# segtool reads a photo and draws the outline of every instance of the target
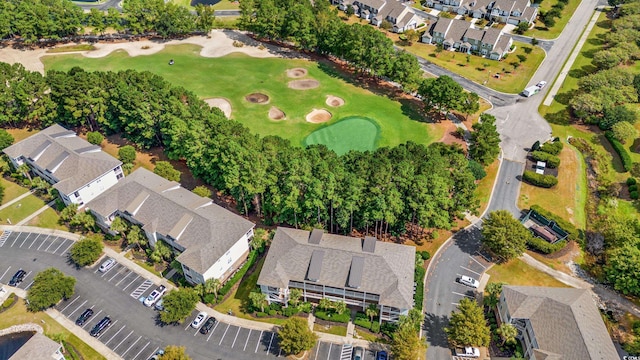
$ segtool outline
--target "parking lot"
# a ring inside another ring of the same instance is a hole
[[[34,275],[48,267],[55,267],[77,278],[75,295],[54,307],[73,322],[87,309],[92,309],[95,313],[81,328],[88,333],[104,316],[110,316],[112,323],[96,338],[126,360],[147,359],[159,349],[171,344],[178,344],[187,347],[187,352],[195,359],[233,359],[244,360],[284,358],[275,332],[254,330],[217,321],[210,333],[203,335],[189,325],[197,315],[196,311],[181,325],[161,325],[157,320],[157,312],[151,307],[145,307],[141,302],[158,286],[153,281],[138,274],[120,263],[105,272],[98,271],[101,261],[89,268],[77,269],[68,262],[68,251],[74,241],[65,238],[35,233],[4,232],[0,237],[0,283],[8,283],[15,272],[22,268],[28,273],[18,287],[27,290],[32,283]],[[311,360],[340,360],[341,345],[319,341],[311,353]],[[367,351],[363,359],[375,359],[376,351]]]
[[[454,295],[454,300],[451,305],[459,306],[459,300],[465,297],[472,299],[475,299],[476,293],[475,289],[472,287],[461,283],[459,280],[462,276],[466,276],[478,281],[479,282],[482,275],[488,266],[488,262],[479,254],[469,255],[465,264],[459,267],[455,278],[451,278],[454,285],[451,286],[451,291]]]
[[[327,342],[318,341],[315,347],[310,352],[309,360],[351,360],[351,355],[350,357],[351,351],[346,350],[344,345],[331,343]],[[377,355],[377,351],[370,349],[365,349],[363,357],[363,360],[375,360]]]

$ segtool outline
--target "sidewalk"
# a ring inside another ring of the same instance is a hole
[[[53,207],[56,201],[52,201],[47,204],[22,220],[17,223],[16,222],[16,226],[20,226],[26,224],[32,219],[39,215],[48,209]]]
[[[15,203],[32,194],[33,194],[34,190],[32,190],[25,193],[1,206],[0,205],[0,210],[1,210]]]

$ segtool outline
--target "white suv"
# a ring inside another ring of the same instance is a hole
[[[144,305],[149,307],[153,305],[159,298],[163,296],[167,289],[164,285],[161,285],[151,293],[143,302]]]
[[[103,262],[99,268],[99,271],[103,273],[104,273],[111,269],[116,263],[115,259],[111,258],[108,258],[107,260]]]
[[[208,316],[208,314],[204,312],[200,312],[191,324],[191,327],[196,328],[196,329],[200,327],[204,321]]]
[[[479,283],[477,280],[467,276],[461,276],[459,280],[460,283],[464,285],[469,286],[474,288],[478,288],[479,287]]]

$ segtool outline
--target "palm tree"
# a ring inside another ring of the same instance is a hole
[[[254,308],[260,307],[262,313],[263,311],[264,313],[264,307],[266,300],[266,294],[265,294],[261,292],[251,292],[249,295],[249,299],[251,303]]]
[[[128,225],[127,222],[120,217],[115,217],[110,226],[110,229],[115,232],[120,234],[124,234],[128,229]]]
[[[33,181],[32,180],[30,173],[30,167],[25,163],[24,163],[18,167],[17,170],[17,171],[22,173],[23,175],[29,179],[29,182]]]
[[[289,291],[289,301],[288,299],[289,304],[293,306],[293,307],[297,307],[302,296],[303,295],[302,290],[295,288],[294,288]]]
[[[367,315],[370,319],[370,322],[373,322],[373,318],[378,315],[378,309],[375,304],[370,304],[365,311],[366,317]]]
[[[205,281],[204,288],[205,293],[209,294],[213,293],[216,300],[217,301],[218,292],[221,288],[222,284],[219,279],[215,278],[210,278]]]
[[[345,312],[347,310],[347,306],[345,302],[343,301],[337,301],[333,303],[334,307],[334,308],[337,314],[341,314]]]
[[[202,283],[198,283],[198,284],[194,286],[194,290],[200,297],[204,297],[205,293],[205,288],[203,284]]]
[[[516,342],[516,338],[518,334],[518,331],[514,325],[507,323],[503,323],[496,331],[501,337],[503,340],[502,346],[506,343],[511,344],[515,344]]]

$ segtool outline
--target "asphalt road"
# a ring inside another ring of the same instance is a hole
[[[19,287],[27,290],[37,273],[49,267],[55,267],[77,279],[75,293],[71,298],[56,305],[57,310],[74,322],[86,308],[94,309],[94,314],[81,329],[88,331],[105,316],[112,318],[112,324],[97,338],[123,358],[129,360],[148,359],[156,350],[171,344],[186,346],[188,354],[194,359],[241,360],[251,360],[285,358],[278,345],[278,338],[274,332],[253,330],[219,322],[208,335],[203,335],[189,325],[198,313],[194,312],[182,325],[162,325],[158,323],[156,311],[143,305],[141,301],[157,286],[119,263],[104,274],[98,271],[99,264],[89,268],[78,269],[68,261],[68,251],[74,241],[65,238],[40,234],[14,232],[0,237],[0,283],[7,283],[16,271],[22,268],[28,273]],[[341,345],[320,341],[311,352],[313,360],[338,360]],[[371,360],[375,359],[375,351],[367,350],[364,359]]]

